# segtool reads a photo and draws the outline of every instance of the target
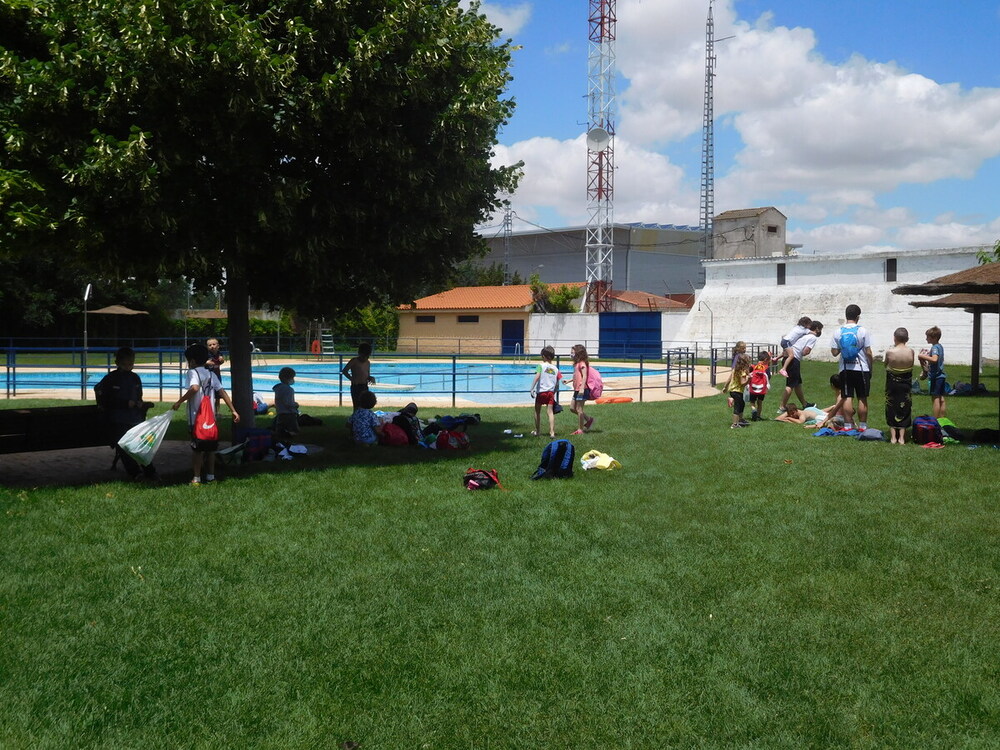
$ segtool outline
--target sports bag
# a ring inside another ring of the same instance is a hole
[[[590,398],[593,399],[599,398],[603,392],[603,380],[598,370],[588,363],[587,370],[588,372],[586,386],[590,391]]]
[[[840,353],[843,360],[844,364],[856,364],[861,347],[861,343],[858,324],[851,326],[845,326],[841,328],[840,341]]]
[[[551,442],[543,449],[540,464],[530,479],[572,478],[575,455],[575,448],[572,443],[565,439],[560,439]]]
[[[194,426],[193,437],[197,440],[210,442],[219,440],[219,431],[213,406],[214,395],[211,387],[202,388],[202,398],[197,412]]]
[[[441,430],[437,435],[435,445],[437,450],[462,449],[469,447],[469,438],[466,432],[445,430]]]
[[[147,466],[151,463],[168,429],[173,415],[172,410],[165,413],[151,418],[131,428],[122,436],[118,442],[119,447],[133,458],[140,465]]]
[[[913,441],[918,444],[937,443],[941,443],[943,435],[939,422],[933,416],[927,415],[922,415],[914,418],[912,428]]]
[[[502,487],[496,469],[487,470],[468,468],[463,479],[463,483],[466,488],[470,490],[480,490],[491,489],[495,487]]]
[[[769,386],[769,378],[766,369],[761,368],[759,369],[755,367],[751,373],[748,385],[749,393],[751,397],[756,396],[763,396],[768,392]]]
[[[388,446],[405,446],[409,444],[409,439],[404,429],[393,423],[383,424],[382,431],[381,444]]]

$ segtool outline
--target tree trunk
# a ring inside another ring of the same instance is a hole
[[[227,268],[226,295],[229,341],[230,346],[229,359],[232,383],[231,397],[241,418],[240,427],[245,428],[253,427],[254,421],[252,370],[252,351],[249,328],[249,290],[246,280],[240,273]]]

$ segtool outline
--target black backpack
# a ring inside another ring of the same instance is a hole
[[[487,470],[468,468],[463,479],[463,483],[466,488],[470,490],[478,490],[491,489],[498,486],[502,489],[496,469]]]
[[[572,478],[575,455],[575,448],[572,443],[565,439],[560,439],[551,442],[543,449],[540,465],[530,479]]]

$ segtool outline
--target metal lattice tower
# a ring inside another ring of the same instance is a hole
[[[588,154],[588,220],[586,235],[587,310],[601,312],[610,310],[613,261],[613,222],[615,66],[616,0],[590,0],[589,33],[588,124],[587,142]]]
[[[512,239],[512,221],[513,211],[509,202],[505,207],[502,229],[503,241],[503,272],[504,274],[503,285],[510,285],[512,278],[510,267]]]
[[[714,24],[712,0],[710,0],[706,26],[706,50],[702,163],[701,194],[701,226],[703,233],[703,240],[700,254],[702,261],[713,257],[714,190],[714,83],[716,59],[714,48]],[[704,265],[700,263],[699,280],[704,285]]]

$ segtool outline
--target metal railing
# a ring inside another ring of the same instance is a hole
[[[372,374],[379,379],[373,389],[378,394],[447,397],[454,408],[460,398],[471,402],[504,404],[528,401],[527,394],[534,371],[528,359],[512,365],[509,356],[473,357],[393,354],[391,362],[380,363],[377,354],[373,359]],[[33,347],[6,349],[2,377],[6,399],[24,397],[29,391],[33,397],[44,397],[47,392],[79,389],[81,401],[93,399],[93,388],[114,366],[115,348],[92,348],[84,358],[80,349]],[[604,396],[637,391],[639,401],[656,392],[694,394],[698,356],[695,349],[673,348],[662,351],[662,356],[623,361],[594,359],[596,368],[608,367]],[[340,406],[350,402],[350,382],[340,374],[350,355],[306,355],[299,352],[270,353],[271,365],[256,356],[252,363],[254,390],[267,394],[277,381],[277,371],[288,361],[304,363],[297,374],[295,387],[297,395],[335,399]],[[134,371],[141,376],[147,397],[157,394],[160,402],[177,397],[187,388],[187,365],[180,362],[178,350],[138,348]],[[556,357],[556,365],[568,375],[573,366],[567,357]],[[626,369],[619,371],[610,369],[613,365]],[[224,384],[228,384],[228,373],[224,372]]]

